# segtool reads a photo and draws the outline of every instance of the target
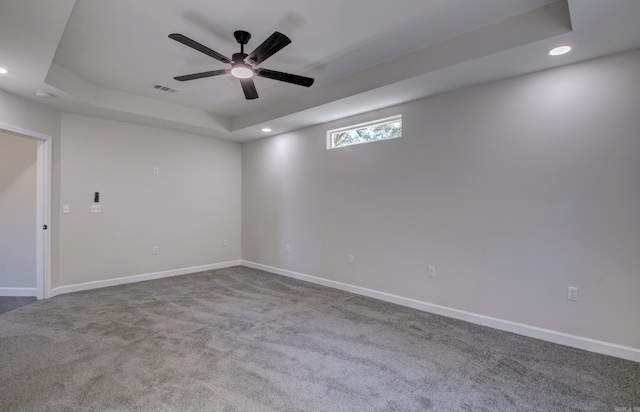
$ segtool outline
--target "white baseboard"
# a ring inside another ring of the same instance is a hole
[[[567,346],[633,361],[640,362],[640,349],[616,344],[550,330],[473,313],[403,297],[335,281],[278,268],[243,260],[241,265],[280,275],[334,288],[431,313],[445,316],[496,329]]]
[[[0,296],[12,296],[37,297],[37,288],[0,288]]]
[[[101,288],[126,284],[169,277],[182,275],[224,268],[241,265],[241,260],[232,261],[206,265],[178,269],[160,272],[136,275],[98,281],[63,286],[52,289],[50,297],[62,294]]]

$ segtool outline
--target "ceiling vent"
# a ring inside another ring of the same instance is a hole
[[[179,90],[174,88],[173,88],[159,84],[156,83],[151,86],[154,88],[154,89],[170,93],[175,93]]]

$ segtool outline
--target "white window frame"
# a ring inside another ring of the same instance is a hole
[[[378,142],[383,141],[391,140],[402,137],[402,114],[393,116],[353,125],[327,131],[327,150],[342,148],[361,144]],[[336,133],[355,130],[377,125],[391,122],[401,120],[401,132],[400,136],[379,139],[363,142],[353,143],[345,145],[337,146],[333,146],[333,135]]]

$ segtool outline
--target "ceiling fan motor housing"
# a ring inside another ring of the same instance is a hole
[[[234,66],[241,63],[245,65],[244,60],[248,55],[245,53],[241,53],[243,52],[239,53],[234,53],[232,56],[233,64]],[[248,66],[246,67],[252,67],[250,66],[246,65]]]

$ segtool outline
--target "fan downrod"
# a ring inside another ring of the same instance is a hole
[[[244,45],[246,45],[249,41],[251,37],[251,34],[247,32],[242,30],[239,30],[234,32],[234,36],[237,41],[241,46],[241,53],[244,53]]]

